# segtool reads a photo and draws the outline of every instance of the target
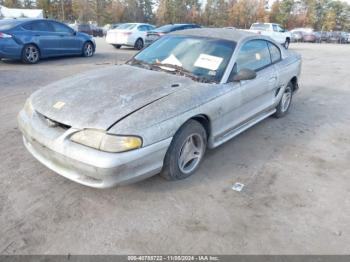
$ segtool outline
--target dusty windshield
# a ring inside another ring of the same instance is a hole
[[[237,43],[231,41],[213,38],[189,36],[170,35],[162,38],[135,56],[133,60],[135,64],[144,64],[156,66],[161,69],[170,73],[184,72],[183,73],[208,82],[219,82],[223,75],[227,65],[231,57]]]

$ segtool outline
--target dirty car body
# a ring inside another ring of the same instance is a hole
[[[62,176],[82,184],[97,188],[105,188],[134,182],[157,174],[164,169],[164,162],[175,139],[179,139],[178,133],[189,120],[193,120],[202,125],[206,133],[205,147],[215,148],[262,120],[276,113],[276,108],[284,98],[285,89],[291,86],[293,93],[297,90],[301,64],[300,56],[284,49],[280,45],[269,38],[241,31],[235,31],[224,29],[192,29],[169,34],[139,53],[126,64],[93,71],[54,83],[32,94],[27,100],[24,109],[18,114],[18,121],[25,145],[29,152],[42,163]],[[173,49],[160,50],[157,45],[168,46],[166,41],[179,44]],[[240,71],[255,74],[250,80],[239,79]],[[114,152],[114,147],[121,147],[125,149]],[[193,57],[185,52],[189,48]]]

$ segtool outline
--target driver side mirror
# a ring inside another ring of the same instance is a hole
[[[257,75],[255,71],[249,69],[243,68],[238,73],[233,76],[232,80],[237,82],[239,81],[255,79]]]

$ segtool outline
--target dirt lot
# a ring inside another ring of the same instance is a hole
[[[127,59],[134,51],[126,49],[116,50],[99,39],[97,52],[94,58],[66,58],[44,61],[32,67],[16,62],[0,62],[0,160],[0,254],[98,254],[163,253],[182,254],[186,253],[237,254],[350,254],[350,85],[350,45],[305,44],[291,45],[292,49],[303,54],[303,71],[300,91],[295,98],[290,114],[285,118],[277,120],[270,118],[217,149],[208,153],[199,171],[191,178],[177,182],[168,182],[157,176],[137,184],[106,190],[91,189],[69,181],[44,167],[25,150],[16,123],[16,115],[30,93],[47,84],[83,71],[113,64]],[[232,190],[231,185],[237,181],[245,184],[244,190],[239,193]]]

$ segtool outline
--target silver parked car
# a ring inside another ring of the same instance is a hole
[[[137,181],[159,173],[168,180],[175,180],[186,178],[195,172],[203,158],[207,148],[215,148],[262,120],[272,115],[279,117],[284,116],[289,110],[294,92],[298,89],[298,81],[301,68],[301,60],[300,56],[287,50],[270,38],[242,31],[225,29],[192,29],[169,34],[140,52],[124,65],[109,67],[92,71],[54,83],[32,94],[19,114],[18,121],[25,145],[31,154],[49,168],[69,179],[88,186],[99,188],[105,188]]]

